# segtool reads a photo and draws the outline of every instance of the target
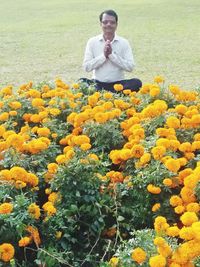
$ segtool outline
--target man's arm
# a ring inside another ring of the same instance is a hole
[[[106,60],[106,58],[103,51],[101,52],[103,53],[96,57],[94,57],[92,50],[92,42],[89,40],[86,46],[85,54],[84,56],[83,67],[85,71],[89,72],[101,66]]]
[[[127,40],[126,43],[124,45],[124,54],[122,55],[117,54],[117,52],[113,51],[112,50],[112,54],[109,55],[109,60],[116,65],[126,71],[132,72],[131,71],[134,69],[135,65],[133,57],[132,50]]]

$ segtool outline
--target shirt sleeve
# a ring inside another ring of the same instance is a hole
[[[113,51],[109,56],[110,61],[125,71],[131,72],[134,69],[135,65],[134,59],[133,56],[132,50],[128,42],[129,41],[126,41],[123,48],[123,55],[119,55],[117,52]]]
[[[89,72],[99,67],[106,61],[106,57],[105,57],[104,53],[103,53],[96,57],[94,57],[92,49],[92,42],[93,41],[89,40],[86,46],[84,58],[83,63],[83,67],[86,72]]]

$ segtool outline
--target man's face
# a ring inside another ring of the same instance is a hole
[[[104,34],[108,33],[110,34],[114,34],[116,30],[117,26],[117,24],[116,20],[114,16],[111,16],[107,14],[103,14],[101,24],[102,29]]]

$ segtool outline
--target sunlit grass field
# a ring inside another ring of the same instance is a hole
[[[86,43],[89,37],[101,33],[98,17],[100,12],[106,9],[114,9],[119,16],[118,34],[127,38],[132,45],[137,66],[133,73],[128,73],[127,77],[138,77],[144,82],[151,82],[155,75],[163,75],[168,83],[175,83],[188,90],[200,87],[200,33],[199,29],[200,23],[200,0],[112,0],[108,1],[104,0],[42,0],[9,0],[5,1],[1,0],[0,15],[0,86],[8,84],[19,85],[31,80],[35,82],[50,81],[59,76],[67,82],[71,82],[81,77],[91,77],[82,70],[82,61]]]

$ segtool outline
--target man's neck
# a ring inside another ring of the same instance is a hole
[[[112,41],[114,39],[115,35],[116,34],[104,34],[103,36],[105,41],[109,41],[107,40]]]

